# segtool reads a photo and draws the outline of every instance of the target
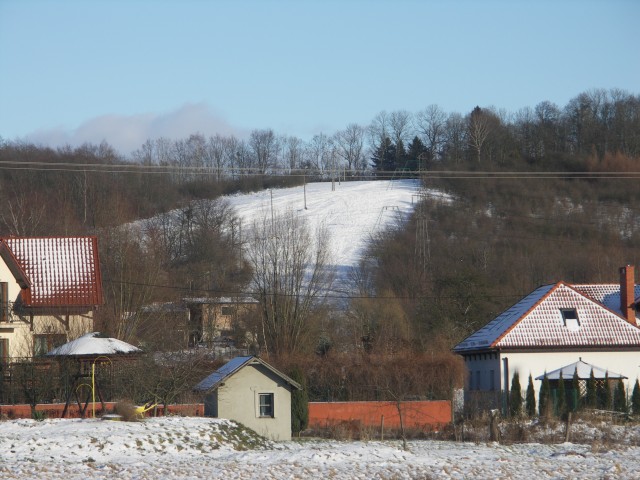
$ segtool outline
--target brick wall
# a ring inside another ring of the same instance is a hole
[[[309,402],[309,428],[324,428],[344,422],[357,422],[362,426],[379,427],[384,416],[384,428],[400,428],[400,420],[397,402]],[[408,401],[399,403],[402,412],[405,428],[411,429],[432,430],[441,427],[450,423],[452,417],[450,401]]]

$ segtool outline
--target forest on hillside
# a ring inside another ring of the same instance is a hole
[[[184,140],[150,139],[127,159],[106,143],[54,149],[17,141],[1,141],[0,151],[0,235],[41,236],[93,234],[99,237],[106,304],[99,313],[102,330],[125,340],[136,340],[123,318],[152,302],[178,300],[188,294],[220,295],[247,290],[247,285],[260,285],[261,314],[253,324],[269,352],[279,356],[283,365],[300,364],[315,382],[316,398],[366,398],[366,384],[358,385],[357,371],[365,364],[406,371],[405,355],[419,358],[423,369],[429,368],[436,357],[440,370],[463,373],[449,353],[451,347],[540,284],[555,282],[616,282],[618,266],[638,263],[640,240],[640,96],[621,91],[593,90],[579,94],[562,108],[547,101],[511,114],[491,107],[475,107],[465,114],[445,112],[435,104],[417,112],[381,112],[367,125],[352,125],[332,134],[318,134],[308,141],[276,134],[270,129],[254,130],[247,139],[194,134]],[[410,220],[375,237],[352,279],[352,299],[339,311],[318,300],[305,303],[305,313],[283,326],[280,322],[305,292],[285,296],[269,283],[255,283],[257,263],[243,253],[234,234],[234,214],[223,202],[199,203],[201,199],[216,199],[225,194],[337,178],[420,178],[426,188],[442,189],[456,200],[446,203],[424,197]],[[144,246],[123,224],[151,217]],[[342,355],[342,374],[321,359]],[[168,229],[168,211],[179,208],[178,228]],[[348,384],[352,390],[340,393],[331,389]],[[271,322],[274,331],[265,333],[264,323]]]

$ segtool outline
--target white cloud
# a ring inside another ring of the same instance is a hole
[[[192,134],[199,133],[208,136],[218,134],[226,136],[231,135],[244,136],[247,131],[232,126],[221,116],[212,111],[206,103],[188,103],[177,109],[166,113],[152,113],[129,115],[108,114],[89,119],[73,130],[57,127],[49,129],[42,129],[26,136],[26,140],[39,144],[55,147],[66,145],[78,146],[84,143],[99,144],[104,141],[123,154],[128,155],[133,151],[137,149],[148,139],[163,137],[173,140],[185,138]]]

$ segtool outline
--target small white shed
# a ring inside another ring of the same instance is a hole
[[[257,356],[239,356],[230,361],[196,385],[194,390],[204,393],[205,416],[230,419],[239,422],[267,438],[274,440],[291,440],[291,393],[293,389],[302,389],[299,384]]]

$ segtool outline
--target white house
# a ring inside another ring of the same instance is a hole
[[[267,438],[274,440],[291,440],[291,393],[293,389],[302,389],[299,384],[258,357],[252,356],[238,356],[201,381],[193,390],[205,392],[205,416],[230,419],[241,423]]]
[[[43,355],[53,348],[93,330],[93,316],[97,307],[103,303],[103,297],[97,241],[97,237],[42,237],[38,238],[8,237],[0,239],[0,361],[9,361],[17,358]]]
[[[454,352],[463,356],[469,374],[465,388],[465,403],[473,408],[476,401],[479,408],[504,404],[515,372],[519,374],[522,391],[526,391],[529,374],[532,378],[537,396],[544,372],[551,372],[580,361],[624,377],[625,387],[629,390],[640,376],[640,335],[636,307],[640,302],[640,287],[634,284],[634,267],[627,266],[620,268],[620,284],[575,285],[562,282],[541,286],[454,347]]]

